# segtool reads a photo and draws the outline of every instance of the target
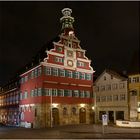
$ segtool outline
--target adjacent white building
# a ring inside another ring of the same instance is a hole
[[[96,115],[95,120],[96,122],[100,122],[103,114],[107,114],[108,115],[108,119],[110,123],[115,123],[116,120],[127,120],[129,119],[128,107],[128,86],[127,77],[121,75],[111,70],[107,70],[106,68],[96,80],[93,87],[95,98],[95,113]]]

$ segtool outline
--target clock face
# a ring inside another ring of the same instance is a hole
[[[73,65],[73,61],[72,60],[68,60],[67,62],[68,66],[72,67]]]

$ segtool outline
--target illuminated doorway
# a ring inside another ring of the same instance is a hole
[[[84,108],[80,108],[79,115],[79,119],[80,123],[86,123],[86,109]]]

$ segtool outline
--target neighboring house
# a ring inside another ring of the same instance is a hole
[[[119,119],[123,120],[127,120],[129,119],[128,112],[128,92],[127,77],[121,75],[111,70],[107,70],[107,68],[96,80],[94,83],[94,95],[96,99],[95,100],[95,108],[96,118],[96,122],[101,122],[103,113],[104,114],[107,114],[109,122],[115,123],[115,121]]]
[[[130,74],[129,77],[129,99],[130,115],[130,120],[135,120],[133,121],[138,120],[140,121],[140,74]]]
[[[19,124],[20,119],[19,104],[19,78],[15,77],[17,78],[14,78],[8,82],[8,83],[3,86],[2,86],[0,94],[0,122],[5,123],[3,124],[14,126],[18,126]]]

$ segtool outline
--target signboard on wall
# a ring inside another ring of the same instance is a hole
[[[108,125],[108,118],[107,114],[103,114],[105,115],[102,115],[102,124],[104,125]]]

